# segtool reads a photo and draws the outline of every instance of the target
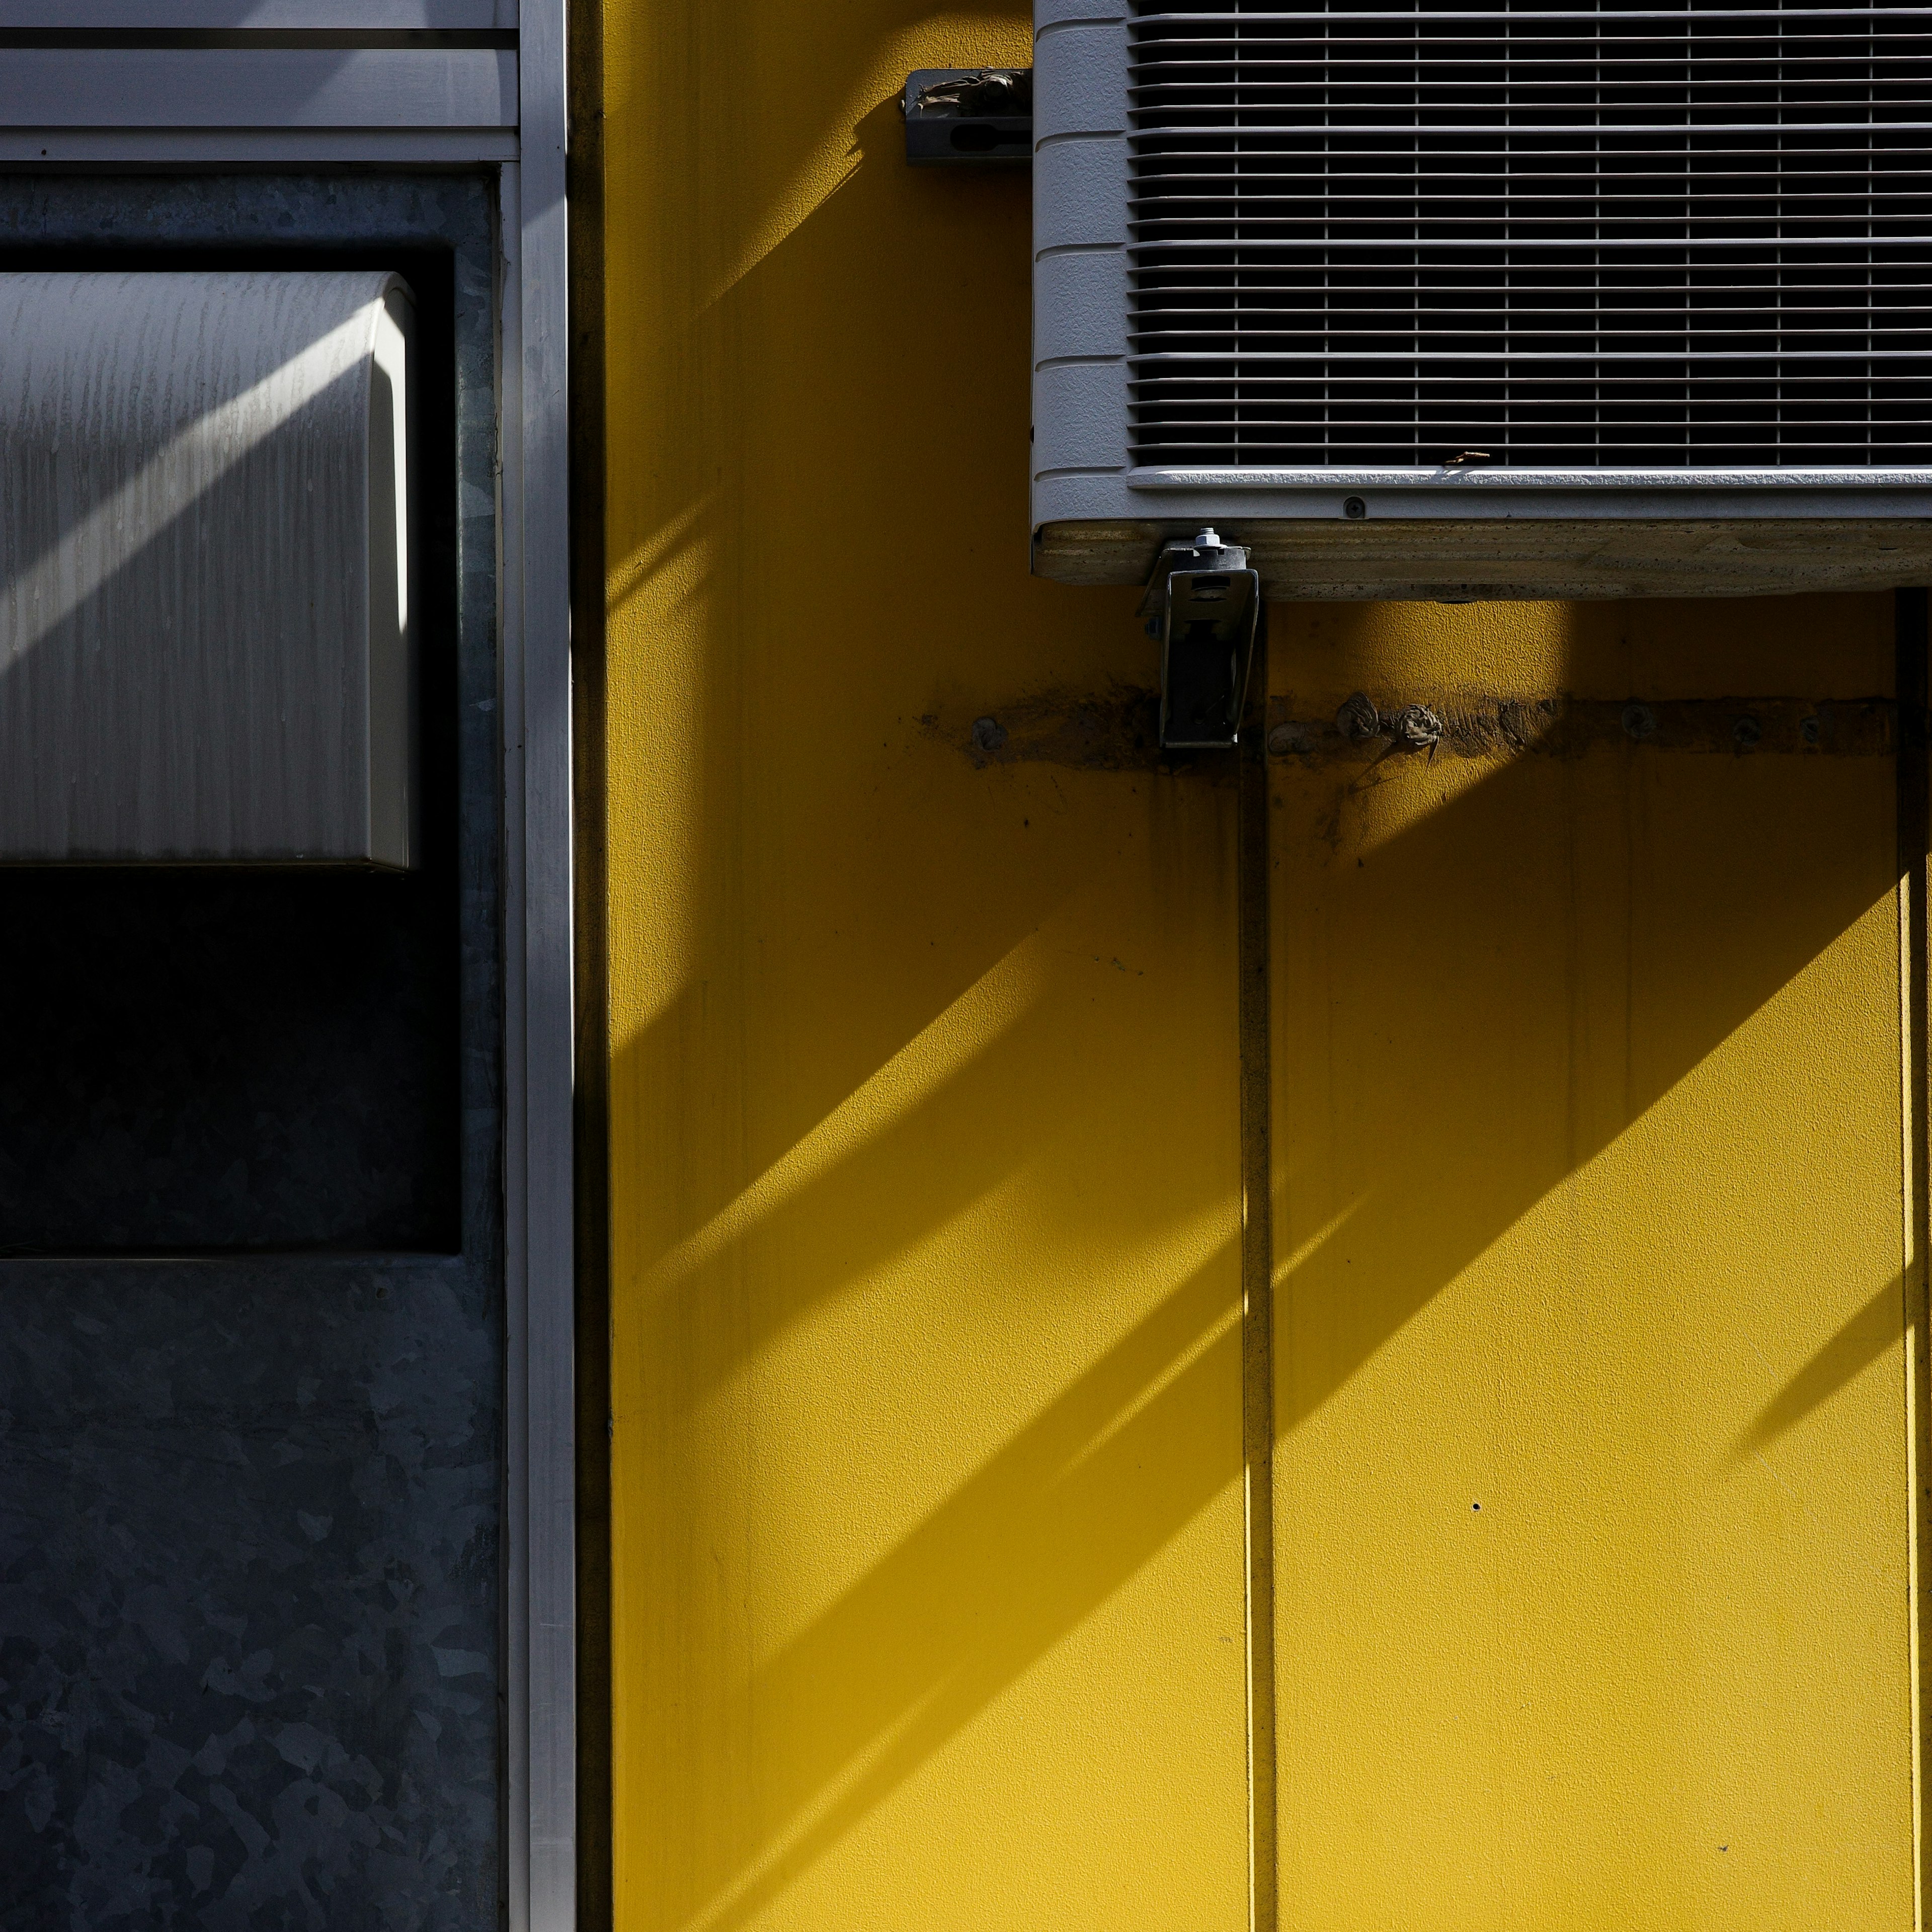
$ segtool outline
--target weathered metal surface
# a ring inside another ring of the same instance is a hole
[[[1748,596],[1805,592],[1886,590],[1932,578],[1932,520],[1923,512],[1887,518],[1851,511],[1827,518],[1726,514],[1508,516],[1508,500],[1484,501],[1484,515],[1381,514],[1374,502],[1364,520],[1345,518],[1341,484],[1297,514],[1264,514],[1252,499],[1221,497],[1161,519],[1054,522],[1036,536],[1036,567],[1041,574],[1071,585],[1143,584],[1164,541],[1187,537],[1208,516],[1227,542],[1245,545],[1272,601],[1514,600]]]
[[[6,1270],[0,1306],[0,1924],[11,1932],[114,1926],[472,1928],[495,1922],[498,1355],[490,1288],[476,1268],[296,1268],[267,1261],[136,1273],[75,1267]]]
[[[389,929],[392,944],[425,947],[438,997],[460,1016],[445,1107],[458,1111],[455,1252],[0,1259],[0,1927],[10,1932],[94,1926],[461,1932],[496,1922],[500,1884],[499,1684],[502,1402],[499,747],[496,655],[494,254],[488,186],[473,179],[16,180],[0,186],[0,247],[9,262],[46,266],[62,249],[134,250],[149,262],[190,246],[260,262],[317,243],[452,289],[456,462],[438,518],[452,592],[424,642],[446,682],[430,728],[445,734],[452,826],[446,862],[426,872],[448,896],[440,938]],[[295,1068],[321,1100],[274,1123],[289,1144],[273,1162],[214,1175],[189,1217],[204,1249],[230,1246],[339,1166],[380,1085],[354,1065]],[[99,1090],[98,1186],[138,1201],[153,1120],[112,1082]],[[72,946],[75,1012],[172,940],[162,923],[123,948]],[[249,988],[230,988],[235,1025],[251,1022]],[[412,878],[333,882],[407,890]],[[21,1027],[66,1024],[38,1012]]]
[[[401,278],[376,269],[0,272],[0,860],[358,863],[402,868],[410,864],[415,740],[410,422],[415,304]]]

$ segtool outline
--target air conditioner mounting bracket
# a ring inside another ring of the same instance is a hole
[[[1190,542],[1167,543],[1160,553],[1139,610],[1148,634],[1162,642],[1160,736],[1163,749],[1222,749],[1237,745],[1262,612],[1260,574],[1248,566],[1248,551],[1242,546],[1223,544],[1216,531],[1208,528]]]

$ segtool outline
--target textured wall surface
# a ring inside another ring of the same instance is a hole
[[[341,1003],[380,988],[282,987],[284,1078],[270,1054],[206,1063],[221,1104],[212,1139],[183,1116],[194,1053],[144,1038],[126,1058],[156,1078],[122,1078],[106,1050],[75,1054],[82,1091],[58,1102],[92,1132],[88,1170],[62,1170],[62,1224],[34,1244],[82,1246],[90,1187],[140,1214],[176,1185],[179,1254],[80,1259],[18,1253],[0,1261],[0,1927],[16,1932],[119,1927],[436,1932],[494,1923],[500,1888],[498,1664],[501,1348],[497,850],[492,216],[481,181],[14,182],[0,188],[0,262],[128,260],[247,265],[305,244],[446,286],[454,315],[455,478],[446,478],[440,542],[450,578],[442,711],[451,808],[441,878],[448,916],[386,928],[394,956],[423,961],[408,1000],[460,1015],[446,1081],[421,1103],[454,1115],[448,1240],[354,1213],[329,1234],[329,1190],[425,1180],[406,1136],[358,1168],[358,1120],[399,1104],[376,1056],[344,1058]],[[193,936],[159,910],[92,969],[73,946],[70,972],[134,980],[184,974]],[[249,974],[226,989],[232,1032],[261,1021]],[[262,1087],[262,1160],[250,1161],[248,1080]],[[23,1034],[50,1025],[45,1013],[14,1012]],[[166,1001],[142,1023],[165,1028]]]
[[[251,1262],[153,1269],[146,1279],[80,1267],[7,1282],[0,1338],[4,1470],[0,1531],[0,1925],[16,1928],[488,1926],[495,1917],[497,1348],[466,1270],[346,1265],[325,1271]]]
[[[1246,1924],[1233,794],[1209,777],[975,760],[972,721],[1052,693],[1104,696],[1154,671],[1131,591],[1069,590],[1028,574],[1028,191],[1025,172],[909,169],[896,97],[910,69],[1026,58],[1024,12],[928,14],[889,0],[818,10],[767,0],[607,5],[614,1613],[616,1910],[625,1932],[1096,1932]]]
[[[1273,777],[1280,1924],[1300,1932],[1877,1932],[1914,1923],[1913,1462],[1924,1396],[1909,1371],[1908,1327],[1924,1318],[1908,1180],[1922,1116],[1902,1051],[1902,955],[1897,763],[1886,743],[1734,733],[1708,749],[1636,725],[1547,754],[1501,736],[1478,756],[1406,754],[1390,740],[1278,756]],[[1892,600],[1880,596],[1714,603],[1278,607],[1270,639],[1273,689],[1295,718],[1328,719],[1357,692],[1388,716],[1413,704],[1463,716],[1498,694],[1667,717],[1703,702],[1741,722],[1892,694]]]
[[[1903,1013],[1897,767],[1882,733],[1833,744],[1832,717],[1871,715],[1894,692],[1888,601],[1276,607],[1271,673],[1292,732],[1269,772],[1274,961],[1275,1674],[1280,1885],[1246,1897],[1240,1178],[1239,1109],[1233,793],[1211,760],[1162,761],[1132,741],[1156,669],[1129,590],[1070,589],[1027,575],[1028,214],[1024,178],[907,167],[894,95],[910,68],[1025,58],[1013,12],[618,0],[607,6],[613,1719],[617,1918],[626,1932],[1689,1932],[1903,1928],[1915,1917],[1914,1489],[1924,1482],[1923,1246],[1923,1005]],[[1478,753],[1361,746],[1331,723],[1360,691],[1373,719],[1432,704],[1449,718],[1608,720],[1558,745],[1503,725]],[[1684,707],[1726,716],[1720,746],[1685,730]]]

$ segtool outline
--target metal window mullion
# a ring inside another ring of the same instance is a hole
[[[506,1260],[509,1379],[506,1450],[507,1921],[511,1932],[573,1932],[576,1922],[576,1782],[572,778],[570,726],[567,250],[566,210],[566,0],[522,0],[520,161],[502,170],[502,473],[505,594],[502,672],[506,832]]]

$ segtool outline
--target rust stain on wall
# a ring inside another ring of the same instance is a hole
[[[1098,694],[1050,690],[995,705],[970,716],[962,711],[929,713],[920,720],[926,733],[963,751],[976,767],[1036,762],[1091,770],[1178,769],[1182,760],[1159,749],[1159,692],[1140,687],[1118,686]]]
[[[1898,707],[1882,698],[1824,702],[1786,696],[1738,696],[1694,700],[1585,700],[1559,694],[1527,701],[1487,697],[1418,699],[1406,693],[1376,697],[1358,691],[1333,708],[1288,694],[1270,699],[1268,716],[1270,754],[1310,764],[1340,760],[1367,763],[1394,754],[1493,759],[1529,754],[1571,758],[1606,746],[1732,755],[1891,757],[1898,741]]]
[[[1899,710],[1894,701],[1879,698],[1825,701],[1787,696],[1738,696],[1694,700],[1579,699],[1562,694],[1526,700],[1488,694],[1354,692],[1338,699],[1287,694],[1270,699],[1268,746],[1271,758],[1309,766],[1415,757],[1497,760],[1528,754],[1574,758],[1604,746],[1735,756],[1892,757],[1898,743]],[[964,710],[928,714],[920,721],[926,734],[962,751],[976,767],[1040,762],[1076,770],[1160,771],[1232,782],[1232,754],[1163,752],[1158,745],[1159,692],[1121,685],[1098,695],[1048,690],[967,714]]]

